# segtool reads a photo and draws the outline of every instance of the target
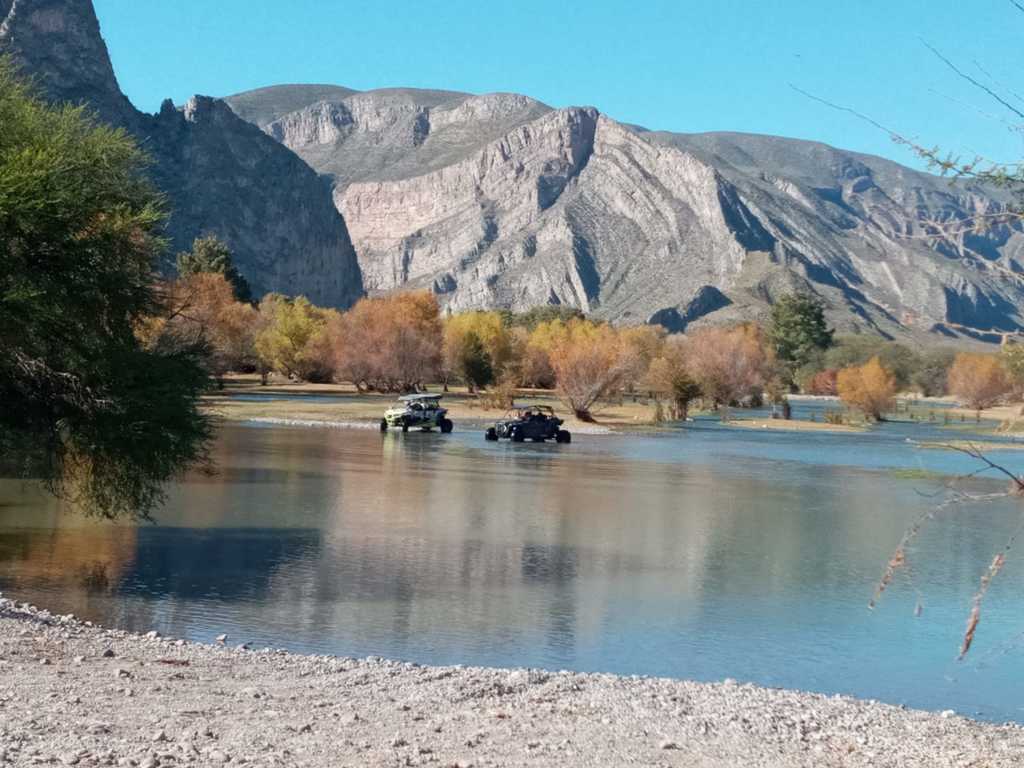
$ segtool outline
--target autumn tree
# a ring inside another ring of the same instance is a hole
[[[752,395],[760,395],[771,372],[772,360],[762,332],[755,324],[742,324],[730,327],[712,327],[702,328],[689,335],[687,343],[688,369],[705,397],[716,407],[730,405]]]
[[[681,337],[672,337],[665,342],[658,357],[651,361],[647,371],[647,385],[654,392],[670,400],[673,408],[673,418],[683,420],[687,419],[691,402],[701,396],[701,389],[688,368],[686,341]]]
[[[834,346],[825,352],[823,362],[825,367],[838,369],[861,366],[874,357],[878,357],[880,362],[894,377],[896,381],[897,391],[905,390],[911,385],[914,373],[919,369],[921,362],[917,352],[904,344],[884,340],[869,334],[852,334],[836,337]]]
[[[339,338],[335,351],[339,378],[350,381],[361,391],[401,392],[416,391],[439,374],[442,358],[443,334],[438,303],[434,295],[426,291],[400,293],[383,297],[362,299],[341,318]]]
[[[830,368],[818,372],[806,379],[802,386],[802,390],[806,393],[811,395],[826,396],[836,396],[838,393],[837,385],[839,372],[836,369]]]
[[[264,317],[263,328],[255,338],[255,350],[264,365],[289,377],[309,381],[329,381],[333,374],[334,354],[325,348],[323,343],[328,321],[333,310],[325,310],[314,305],[302,296],[292,299],[276,294],[269,294],[260,302],[260,314]]]
[[[639,382],[646,374],[652,362],[661,355],[665,345],[667,332],[661,325],[638,325],[619,329],[620,336],[629,349],[635,361],[633,376],[626,383],[628,391],[632,391]]]
[[[846,367],[838,372],[836,383],[837,393],[843,402],[862,411],[866,417],[879,421],[884,420],[884,413],[892,408],[897,390],[896,378],[881,362],[878,357],[873,357],[863,365]]]
[[[471,391],[486,386],[510,372],[515,362],[514,358],[516,349],[515,336],[507,325],[504,314],[496,311],[472,311],[453,315],[444,320],[444,369],[447,374],[456,376],[466,382]]]
[[[1010,391],[1012,387],[1000,358],[996,355],[961,352],[957,354],[948,376],[948,391],[961,402],[976,410],[982,410],[991,407]]]
[[[191,251],[179,252],[176,258],[176,265],[179,277],[184,278],[200,274],[220,274],[231,284],[235,299],[244,302],[252,302],[251,287],[234,265],[231,251],[226,244],[213,235],[194,239]]]
[[[635,352],[616,330],[610,325],[575,319],[565,323],[557,320],[538,326],[535,332],[547,338],[550,348],[550,358],[560,397],[581,421],[593,421],[593,408],[597,402],[617,391],[635,373],[637,362]]]
[[[209,347],[211,353],[207,359],[208,370],[219,381],[226,372],[234,370],[252,369],[257,363],[255,340],[257,324],[257,310],[250,304],[236,300],[233,287],[221,273],[196,273],[172,282],[166,286],[167,313],[151,319],[144,333],[162,332],[169,329],[180,335],[204,341]]]

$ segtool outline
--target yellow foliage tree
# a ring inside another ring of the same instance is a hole
[[[652,361],[648,367],[646,377],[646,385],[653,392],[660,396],[668,398],[672,404],[672,418],[684,420],[688,417],[690,403],[701,395],[700,387],[692,375],[688,366],[687,344],[685,339],[677,336],[669,339],[662,345],[661,354]]]
[[[982,410],[995,404],[1012,389],[1012,384],[1002,361],[998,356],[986,354],[968,353],[958,353],[948,373],[948,386],[950,393],[963,403],[976,410]]]
[[[317,307],[302,296],[293,299],[277,294],[269,294],[260,302],[261,328],[255,339],[255,349],[262,363],[269,368],[290,377],[310,381],[326,381],[332,378],[334,366],[333,355],[323,342],[328,322],[334,312]]]
[[[841,401],[859,409],[868,417],[881,421],[885,412],[891,409],[897,389],[896,380],[893,374],[882,365],[880,360],[876,355],[863,365],[846,367],[837,373],[836,388]]]
[[[486,385],[505,376],[515,364],[516,339],[512,331],[507,325],[501,313],[493,311],[470,311],[450,316],[444,320],[444,369],[447,374],[460,377],[470,385]],[[491,374],[490,381],[475,381],[467,365],[473,358],[477,346],[482,346],[482,351],[486,355]]]

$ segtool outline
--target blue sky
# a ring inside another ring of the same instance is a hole
[[[358,89],[397,86],[526,93],[554,106],[592,104],[613,118],[653,128],[678,131],[736,130],[814,139],[915,164],[914,158],[877,129],[848,114],[834,111],[792,90],[790,83],[858,110],[922,143],[1011,162],[1022,157],[1022,134],[1003,121],[1011,115],[978,90],[963,82],[924,46],[926,40],[972,75],[1023,95],[1024,15],[1007,0],[679,0],[487,3],[452,0],[445,2],[336,2],[328,0],[176,0],[172,2],[94,0],[121,87],[139,108],[154,112],[166,96],[180,103],[194,93],[219,96],[266,85],[294,82],[332,83]]]

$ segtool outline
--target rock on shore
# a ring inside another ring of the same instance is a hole
[[[941,766],[1019,766],[1024,763],[1024,726],[980,723],[948,713],[934,714],[852,699],[726,683],[718,684],[579,673],[422,666],[372,658],[360,660],[208,645],[106,629],[0,598],[0,765],[140,766],[224,765],[273,766],[623,766],[879,766],[937,768]]]

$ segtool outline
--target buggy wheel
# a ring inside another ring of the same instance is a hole
[[[485,432],[485,440],[490,441],[498,441],[498,435],[496,429],[493,427],[489,427]]]
[[[524,436],[520,428],[516,427],[510,431],[510,439],[514,442],[524,442]]]
[[[380,430],[382,433],[387,432],[388,426],[387,420],[382,418],[380,422]]]
[[[439,425],[441,433],[446,434],[451,433],[453,428],[453,423],[450,419],[444,418],[440,421]]]
[[[562,444],[566,444],[571,443],[571,433],[566,430],[559,430],[556,435],[556,442]]]
[[[409,426],[407,422],[403,421],[401,425],[401,428],[403,433],[407,433],[409,429]]]

